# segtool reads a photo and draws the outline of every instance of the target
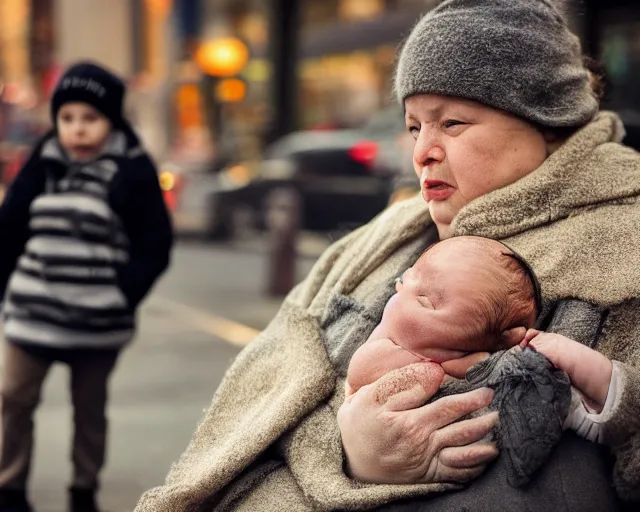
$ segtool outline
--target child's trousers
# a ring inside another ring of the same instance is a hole
[[[40,399],[42,385],[54,359],[39,357],[11,342],[4,342],[4,359],[1,370],[0,401],[0,489],[25,489],[31,462],[33,442],[33,416]],[[71,487],[97,489],[99,474],[105,460],[107,427],[106,408],[109,376],[114,368],[119,352],[114,350],[83,351],[81,356],[69,358],[67,362],[71,372],[71,394],[74,413],[74,431],[72,451],[73,473]],[[52,430],[48,436],[58,435]]]

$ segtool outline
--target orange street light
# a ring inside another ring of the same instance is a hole
[[[227,78],[222,80],[216,85],[215,92],[216,98],[223,103],[233,103],[242,101],[246,97],[247,88],[246,83],[237,78]]]
[[[207,74],[216,77],[229,77],[234,75],[241,71],[247,63],[249,58],[249,51],[246,45],[240,40],[236,38],[220,38],[202,43],[196,51],[195,60],[200,69]]]
[[[146,0],[146,6],[149,12],[159,17],[166,17],[172,9],[172,0]]]

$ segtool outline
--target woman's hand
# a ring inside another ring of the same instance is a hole
[[[523,348],[529,345],[549,359],[556,367],[566,372],[569,376],[573,385],[582,395],[586,405],[596,413],[600,413],[606,401],[611,380],[613,365],[607,357],[584,345],[559,334],[542,332],[531,329],[527,333],[521,345]]]
[[[338,422],[347,459],[348,470],[353,478],[366,482],[407,484],[411,483],[462,482],[475,478],[483,472],[487,464],[499,454],[494,443],[482,440],[498,422],[498,413],[489,413],[480,417],[453,423],[465,415],[489,405],[493,397],[493,391],[485,388],[462,394],[445,397],[427,405],[423,405],[439,387],[434,385],[434,364],[416,363],[389,373],[372,384],[363,387],[345,400],[338,413]]]

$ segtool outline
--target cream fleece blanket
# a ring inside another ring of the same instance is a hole
[[[421,197],[397,204],[364,227],[332,246],[315,266],[306,280],[289,294],[276,318],[238,357],[226,375],[184,455],[173,466],[164,485],[144,493],[135,511],[140,512],[171,512],[230,509],[252,511],[362,509],[401,498],[452,489],[452,485],[363,485],[348,479],[343,472],[344,457],[335,415],[343,396],[342,384],[327,356],[320,322],[333,295],[356,293],[361,296],[396,277],[393,259],[414,241],[421,237],[431,222]],[[550,156],[540,168],[514,184],[475,200],[459,213],[452,227],[455,235],[479,235],[501,239],[525,257],[539,276],[546,304],[572,297],[610,308],[599,349],[608,356],[623,363],[623,391],[606,428],[606,436],[616,455],[614,481],[619,494],[626,498],[640,495],[640,203],[640,154],[618,144],[624,132],[616,115],[604,112]],[[273,451],[285,459],[282,465],[260,466],[260,461]]]

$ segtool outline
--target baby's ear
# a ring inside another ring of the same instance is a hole
[[[523,326],[519,326],[504,330],[501,334],[501,346],[507,349],[509,349],[519,344],[524,338],[527,332],[527,328]]]

